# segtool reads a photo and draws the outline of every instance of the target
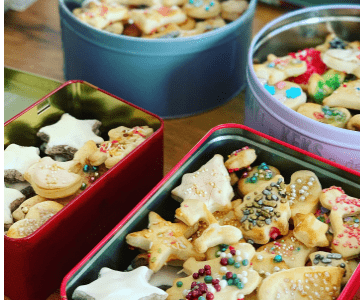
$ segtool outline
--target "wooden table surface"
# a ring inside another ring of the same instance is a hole
[[[23,12],[9,11],[4,14],[4,66],[11,67],[61,81],[65,81],[63,71],[63,57],[61,45],[61,31],[57,0],[39,0]],[[204,113],[185,118],[165,120],[164,137],[164,174],[168,173],[185,154],[214,126],[225,123],[237,123],[242,124],[244,120],[245,91],[220,107]],[[286,8],[280,8],[258,3],[253,24],[253,36],[268,22],[288,11]],[[59,292],[55,291],[47,300],[60,300]],[[10,300],[6,296],[4,300]]]

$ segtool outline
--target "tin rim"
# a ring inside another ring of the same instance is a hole
[[[268,111],[270,110],[275,113],[271,115],[286,126],[290,127],[286,124],[291,124],[291,128],[315,140],[323,142],[326,139],[328,144],[334,144],[339,146],[353,149],[355,145],[333,139],[336,136],[342,136],[349,141],[359,140],[360,136],[358,132],[341,128],[318,122],[298,113],[274,99],[270,93],[261,85],[255,73],[253,66],[253,55],[257,48],[259,42],[262,35],[272,27],[277,24],[292,17],[309,12],[324,10],[335,10],[339,9],[350,10],[360,10],[360,5],[321,5],[294,11],[277,18],[265,25],[255,36],[250,44],[248,56],[247,79],[250,88],[254,84],[259,91],[268,98],[273,99],[271,108],[264,103],[258,96],[256,100]],[[289,119],[298,121],[298,123],[310,125],[301,127],[289,121]],[[321,140],[319,135],[314,133],[321,130],[324,140]],[[313,128],[318,127],[318,130],[308,131],[308,127]],[[288,118],[283,117],[288,114]],[[282,31],[284,31],[290,27],[288,27]],[[251,90],[253,92],[252,87]]]

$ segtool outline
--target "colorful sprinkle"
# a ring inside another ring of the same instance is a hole
[[[272,95],[276,94],[275,93],[275,87],[274,86],[270,86],[266,84],[265,83],[264,88]]]
[[[286,94],[287,98],[291,98],[294,99],[300,96],[302,92],[301,88],[293,87],[289,88],[291,89],[286,90]]]

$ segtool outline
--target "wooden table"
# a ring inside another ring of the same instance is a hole
[[[61,81],[65,81],[63,71],[63,56],[61,46],[61,38],[60,21],[57,0],[39,0],[23,12],[9,11],[5,13],[4,20],[4,62],[5,66],[18,69]],[[164,137],[164,174],[168,173],[185,154],[214,126],[225,123],[244,123],[244,114],[245,94],[243,90],[239,95],[220,107],[204,113],[185,118],[165,120]],[[279,8],[260,3],[257,7],[253,24],[253,35],[257,33],[262,27],[270,21],[288,11],[286,8]],[[46,300],[60,300],[59,292],[57,291]],[[10,300],[6,296],[4,300]]]

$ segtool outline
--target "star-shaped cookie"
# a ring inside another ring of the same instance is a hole
[[[167,293],[160,289],[148,283],[153,272],[145,266],[142,266],[130,272],[122,272],[113,270],[105,267],[100,270],[98,279],[86,285],[78,286],[71,297],[75,300],[87,300],[91,299],[102,300],[122,299],[131,300],[148,299],[165,300],[167,297]]]
[[[15,189],[7,188],[5,186],[4,191],[4,226],[7,231],[13,222],[12,212],[25,200],[25,196],[19,191]]]
[[[34,163],[40,160],[40,155],[39,157],[40,152],[39,148],[35,147],[30,147],[20,146],[15,144],[11,144],[4,150],[4,176],[6,181],[10,182],[21,181],[25,181],[23,175],[30,166]]]
[[[183,174],[181,185],[172,190],[171,193],[172,197],[180,202],[187,199],[195,199],[204,202],[211,213],[224,210],[231,208],[231,200],[234,195],[233,189],[230,183],[230,176],[224,164],[223,156],[217,154],[197,171],[193,173]]]
[[[149,212],[149,228],[138,232],[131,233],[126,236],[126,240],[129,245],[149,251],[150,256],[149,259],[149,268],[155,272],[156,272],[169,261],[174,260],[184,260],[184,261],[190,257],[194,257],[199,260],[205,259],[205,255],[195,251],[191,243],[187,239],[189,228],[188,226],[182,223],[172,223],[163,219],[156,212]]]

